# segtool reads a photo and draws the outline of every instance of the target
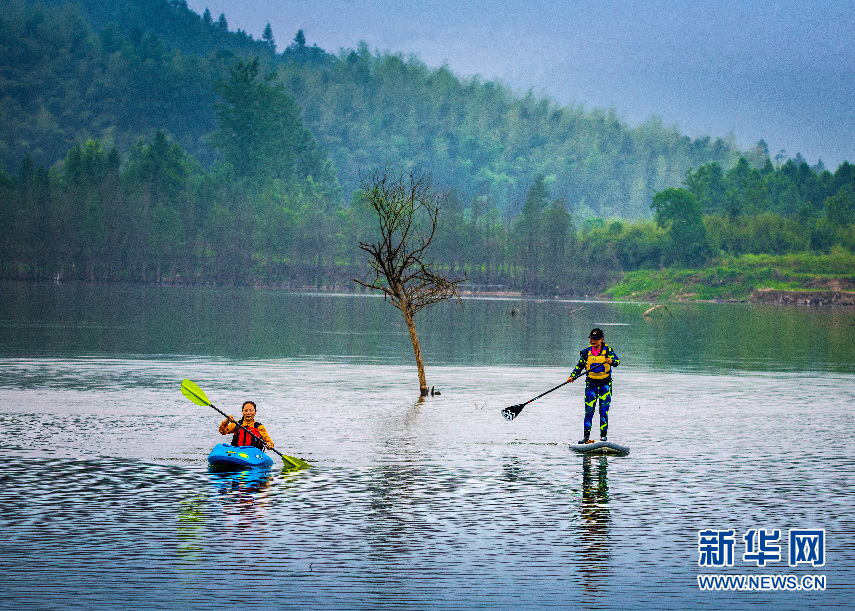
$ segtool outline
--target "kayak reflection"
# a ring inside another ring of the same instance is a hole
[[[229,470],[210,466],[208,470],[211,480],[218,492],[225,494],[234,492],[251,493],[256,493],[268,488],[274,477],[274,470],[269,467],[254,468],[241,471]]]

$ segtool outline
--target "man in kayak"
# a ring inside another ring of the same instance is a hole
[[[255,421],[256,409],[256,404],[252,401],[245,401],[242,407],[243,416],[238,423],[250,431],[254,435],[251,435],[239,427],[230,414],[219,426],[219,432],[223,435],[234,433],[231,443],[232,446],[253,446],[263,450],[267,447],[273,448],[274,445],[262,423]]]
[[[588,371],[586,378],[585,397],[584,439],[577,443],[592,443],[594,440],[589,439],[596,405],[599,399],[600,429],[600,441],[607,441],[608,415],[612,393],[612,387],[611,368],[619,365],[620,361],[613,349],[604,343],[604,335],[602,329],[594,328],[589,335],[590,346],[581,351],[579,360],[567,382],[571,382],[584,371]]]

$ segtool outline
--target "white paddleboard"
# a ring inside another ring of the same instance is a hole
[[[607,455],[624,456],[629,454],[630,450],[628,446],[624,446],[610,441],[596,441],[598,442],[583,444],[569,444],[569,448],[574,451],[581,454],[596,455]]]

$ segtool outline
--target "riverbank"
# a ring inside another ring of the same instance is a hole
[[[671,268],[627,272],[602,292],[593,291],[582,294],[560,295],[567,298],[667,302],[684,301],[731,301],[789,305],[834,305],[855,306],[855,254],[841,248],[836,248],[827,254],[749,255],[720,259],[704,269]],[[238,286],[308,293],[333,293],[358,294],[366,292],[354,283],[338,281],[310,284],[304,282],[224,284],[208,283],[178,276],[174,278],[163,278],[158,283],[120,282],[105,284],[130,284],[138,286],[149,284],[176,286],[207,286],[215,288],[225,288]],[[461,297],[525,298],[546,299],[557,295],[527,294],[506,285],[465,284],[459,287]],[[41,282],[37,280],[13,280],[8,282]],[[67,281],[71,283],[93,284],[79,281]],[[57,284],[66,282],[56,279]]]
[[[813,306],[834,305],[855,306],[855,291],[784,291],[772,289],[761,289],[752,294],[750,300],[757,303],[785,305],[804,305]]]
[[[746,301],[787,305],[855,305],[855,255],[839,248],[828,254],[748,255],[720,260],[715,264],[703,269],[668,268],[660,270],[642,270],[626,273],[620,281],[606,290],[603,295],[615,299],[645,299],[661,301]]]

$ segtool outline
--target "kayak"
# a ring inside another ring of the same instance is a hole
[[[256,467],[270,467],[273,463],[272,458],[258,448],[251,446],[233,446],[229,444],[220,443],[215,446],[208,457],[208,461],[211,466],[219,469],[240,470]]]
[[[597,442],[582,444],[569,444],[569,448],[577,453],[591,455],[609,455],[624,456],[630,453],[629,447],[607,441],[597,441]]]

